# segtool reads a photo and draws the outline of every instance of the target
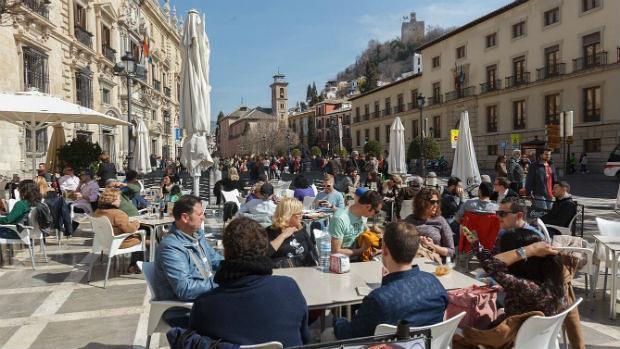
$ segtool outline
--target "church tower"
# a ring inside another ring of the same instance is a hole
[[[283,122],[287,123],[288,119],[288,82],[285,81],[285,76],[279,72],[273,76],[274,82],[270,85],[272,92],[272,114],[277,118],[279,122]]]

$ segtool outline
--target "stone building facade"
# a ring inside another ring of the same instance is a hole
[[[424,69],[422,74],[388,85],[352,99],[353,109],[377,106],[375,110],[386,110],[389,97],[392,103],[402,95],[408,107],[394,114],[412,121],[404,122],[409,138],[413,132],[411,124],[420,110],[415,110],[414,90],[426,97],[423,112],[428,128],[433,127],[432,136],[438,140],[444,155],[451,161],[454,152],[450,149],[450,130],[457,128],[461,112],[467,109],[478,160],[483,168],[492,168],[497,156],[503,153],[503,145],[507,143],[508,154],[513,145],[521,148],[526,143],[543,142],[546,138],[546,125],[557,124],[561,111],[574,111],[574,135],[570,148],[565,151],[560,147],[554,156],[559,163],[567,152],[587,152],[592,169],[600,170],[612,149],[620,142],[620,106],[614,98],[620,88],[620,23],[615,16],[620,10],[620,1],[602,1],[517,0],[420,47]],[[360,122],[354,122],[353,131],[354,147],[361,148],[365,139],[372,138],[372,130],[387,125],[391,118],[362,120],[365,113],[361,112]],[[381,137],[383,147],[388,146]]]
[[[350,151],[351,147],[351,103],[346,100],[327,100],[321,102],[314,106],[316,111],[315,124],[318,145],[325,153],[331,153],[340,142],[340,136],[339,125],[342,125],[342,146]]]
[[[425,34],[425,21],[417,21],[416,14],[415,12],[411,12],[408,22],[403,22],[401,26],[401,42],[420,42],[424,38]]]
[[[32,88],[120,119],[127,120],[127,98],[126,79],[113,75],[113,67],[127,51],[141,58],[147,69],[146,78],[134,80],[132,87],[132,114],[130,120],[144,119],[150,132],[151,152],[169,159],[176,156],[174,136],[179,114],[179,95],[181,60],[180,53],[180,22],[167,0],[162,7],[157,0],[55,0],[46,9],[24,6],[21,12],[4,17],[11,25],[0,26],[0,77],[0,90],[4,92],[26,91]],[[99,143],[121,170],[127,153],[127,128],[63,123],[67,141],[77,137],[84,137]],[[0,154],[0,175],[33,173],[25,154],[28,136],[16,126],[6,123],[0,123],[0,148],[14,150]],[[52,129],[47,129],[37,133],[36,150],[42,154],[37,162],[43,162]],[[147,62],[144,58],[143,49],[145,38],[148,42],[151,59]]]

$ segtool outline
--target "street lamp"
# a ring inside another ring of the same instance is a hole
[[[290,143],[291,135],[287,130],[286,140],[287,138],[287,148],[289,159],[291,154],[291,150],[290,147],[291,149]]]
[[[267,151],[267,136],[265,133],[262,137],[263,143],[263,149],[266,155]]]
[[[127,90],[127,121],[131,123],[132,116],[131,111],[132,99],[131,86],[134,78],[143,78],[145,75],[145,68],[139,64],[136,64],[135,59],[131,53],[132,52],[127,52],[121,59],[121,62],[117,63],[114,67],[113,73],[114,75],[126,78]],[[127,166],[128,171],[132,169],[133,150],[132,143],[131,126],[129,126],[127,135],[128,139]]]
[[[420,110],[420,137],[421,159],[422,175],[424,178],[426,174],[425,153],[425,136],[423,118],[423,108],[425,104],[425,97],[420,94],[417,98],[417,104]]]

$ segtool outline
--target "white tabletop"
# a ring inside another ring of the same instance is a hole
[[[288,276],[294,279],[300,288],[310,308],[317,308],[340,305],[359,303],[364,298],[357,293],[356,286],[376,288],[381,285],[382,273],[382,266],[380,262],[373,261],[361,263],[351,263],[351,272],[342,274],[328,273],[321,272],[317,267],[309,267],[274,269],[274,274]],[[474,284],[483,286],[483,283],[457,271],[452,270],[448,275],[438,277],[444,288],[449,289],[463,288]],[[415,259],[413,263],[418,265],[422,271],[434,272],[436,264],[425,259]]]
[[[133,217],[129,217],[132,218],[137,218],[141,225],[154,226],[168,224],[170,224],[174,222],[174,217],[170,216],[165,217],[161,219],[160,220],[159,215],[156,217],[143,216]]]
[[[592,236],[598,241],[611,250],[616,251],[620,251],[620,236],[615,236],[597,235]]]

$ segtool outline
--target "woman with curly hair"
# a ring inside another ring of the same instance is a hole
[[[425,188],[420,191],[416,196],[414,200],[414,213],[405,218],[405,222],[415,225],[420,235],[420,241],[423,246],[445,257],[454,255],[454,241],[452,231],[447,221],[441,214],[439,194],[437,190]]]
[[[309,341],[308,318],[307,304],[296,282],[289,277],[272,275],[272,262],[267,255],[269,243],[265,230],[255,221],[245,217],[240,217],[231,221],[223,231],[224,258],[213,280],[220,286],[207,292],[195,301],[190,316],[190,327],[199,334],[217,340],[242,345],[248,345],[273,341],[281,342],[284,347],[301,346]]]
[[[18,188],[21,200],[17,201],[8,215],[0,218],[0,224],[5,224],[12,225],[23,222],[30,212],[31,208],[36,206],[36,204],[41,202],[42,197],[37,184],[32,180],[23,180],[18,184]],[[12,229],[0,227],[0,238],[11,239],[20,239],[17,233]]]
[[[275,268],[280,268],[310,266],[316,266],[318,258],[315,244],[310,238],[302,224],[302,212],[303,206],[301,202],[294,198],[283,198],[277,206],[272,219],[272,225],[266,229],[270,242],[268,250],[268,255],[272,260]]]

